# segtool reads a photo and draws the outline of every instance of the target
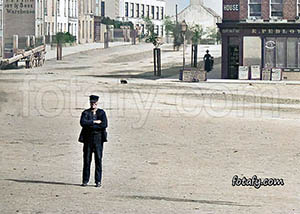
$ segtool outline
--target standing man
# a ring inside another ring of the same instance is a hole
[[[213,64],[213,57],[209,54],[209,50],[207,50],[206,53],[203,58],[204,62],[204,70],[208,72],[210,72],[212,70]]]
[[[83,111],[81,116],[80,123],[82,129],[80,134],[79,141],[83,143],[83,165],[82,186],[87,186],[90,176],[90,168],[92,159],[92,155],[94,152],[95,164],[95,187],[101,187],[102,173],[102,160],[103,148],[104,142],[107,142],[107,136],[106,129],[108,124],[106,114],[104,110],[97,108],[99,97],[95,95],[90,95],[90,108]]]

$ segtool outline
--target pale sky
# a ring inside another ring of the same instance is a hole
[[[167,5],[166,8],[167,15],[175,15],[175,5],[178,4],[178,12],[179,12],[183,9],[189,5],[189,0],[166,0]],[[210,8],[214,10],[215,12],[221,16],[222,14],[222,0],[204,0],[204,4],[205,6]]]

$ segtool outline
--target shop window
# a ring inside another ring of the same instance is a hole
[[[285,44],[286,42],[286,38],[277,38],[276,43],[276,67],[278,67],[282,68],[286,66],[285,64],[286,48]]]
[[[249,17],[259,17],[260,19],[261,15],[261,0],[249,0]]]
[[[288,38],[287,41],[287,67],[292,68],[298,67],[297,64],[297,52],[298,46],[297,48],[298,43],[298,39],[296,38]]]
[[[270,0],[271,14],[272,17],[282,17],[283,15],[283,0]]]
[[[293,37],[276,37],[278,38],[271,37],[267,37],[264,41],[264,51],[265,55],[264,60],[264,67],[269,68],[275,67],[282,68],[297,68],[300,63],[300,58],[299,54],[300,48],[300,44],[299,46],[300,39]]]
[[[264,61],[264,67],[266,68],[270,68],[275,67],[275,53],[276,39],[274,38],[266,38],[264,42],[264,50],[265,54]]]

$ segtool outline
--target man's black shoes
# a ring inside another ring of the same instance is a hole
[[[87,183],[82,183],[81,185],[82,187],[86,187],[87,185]]]
[[[95,185],[95,187],[101,187],[101,183],[97,182]]]

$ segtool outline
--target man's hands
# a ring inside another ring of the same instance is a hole
[[[94,122],[93,120],[94,124],[101,124],[102,121],[100,120],[94,120]]]

